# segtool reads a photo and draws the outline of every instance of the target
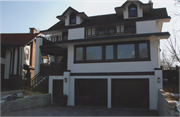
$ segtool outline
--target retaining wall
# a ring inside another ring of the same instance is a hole
[[[158,91],[158,101],[157,110],[160,116],[179,116],[179,113],[176,111],[175,106],[175,102],[172,100],[168,99],[168,95],[166,94],[164,90],[160,89]]]
[[[14,100],[6,102],[1,103],[1,112],[5,112],[16,111],[21,110],[34,108],[41,107],[48,105],[52,104],[51,103],[51,94],[41,94],[43,95],[38,95],[30,96],[25,98],[21,98]]]

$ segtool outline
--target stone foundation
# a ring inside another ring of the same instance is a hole
[[[176,111],[175,106],[175,102],[172,100],[168,99],[168,95],[166,94],[164,90],[160,89],[158,91],[158,103],[157,110],[160,116],[179,116],[179,113]]]

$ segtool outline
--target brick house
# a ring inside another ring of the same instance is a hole
[[[35,28],[30,28],[30,33],[9,33],[1,34],[1,89],[19,89],[23,87],[25,85],[27,85],[27,81],[34,76],[35,63],[35,59],[36,41],[36,37],[40,35]]]

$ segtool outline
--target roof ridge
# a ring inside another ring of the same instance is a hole
[[[107,14],[101,15],[89,16],[89,18],[102,16],[115,15],[117,14],[115,13],[113,14]]]

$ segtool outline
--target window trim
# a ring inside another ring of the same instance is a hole
[[[136,17],[138,16],[138,12],[137,5],[133,4],[131,4],[128,8],[128,14],[129,18]],[[130,10],[133,6],[134,7],[137,9],[133,11],[136,11],[136,16],[131,16],[130,14]]]
[[[144,41],[138,41],[126,42],[116,43],[100,44],[84,45],[75,45],[74,48],[74,63],[94,63],[109,62],[129,62],[133,61],[131,62],[136,61],[151,61],[150,50],[150,41],[148,40]],[[135,58],[122,59],[118,59],[117,56],[117,45],[121,45],[122,44],[134,44],[135,46]],[[102,59],[100,60],[86,60],[86,47],[90,47],[91,46],[102,46]],[[148,53],[148,58],[139,58],[139,44],[141,43],[147,43]],[[109,45],[113,45],[113,55],[114,59],[106,59],[106,52],[105,47]],[[76,48],[78,47],[82,47],[83,49],[83,60],[81,61],[82,60],[78,61],[76,59]]]

